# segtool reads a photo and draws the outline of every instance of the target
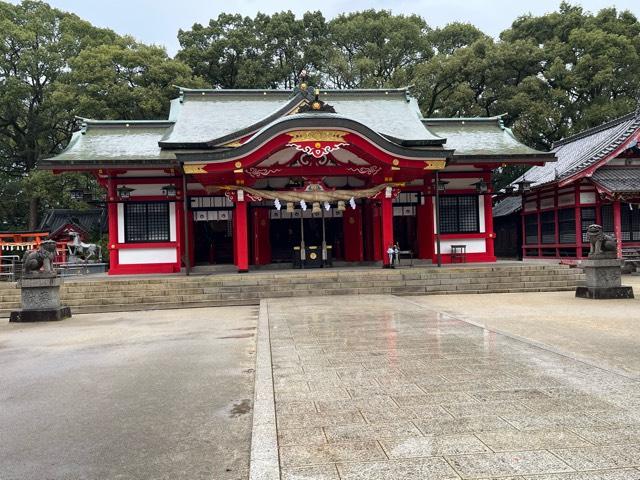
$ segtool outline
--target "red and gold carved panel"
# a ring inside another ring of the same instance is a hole
[[[349,145],[344,138],[348,133],[343,131],[325,130],[299,130],[288,132],[290,139],[286,146],[294,147],[297,150],[305,153],[319,159],[345,146]]]

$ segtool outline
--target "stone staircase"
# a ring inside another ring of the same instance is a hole
[[[84,313],[239,305],[258,305],[261,298],[359,294],[384,294],[407,295],[530,292],[573,290],[584,277],[581,271],[563,264],[526,264],[447,266],[441,269],[433,267],[419,267],[390,270],[376,268],[272,271],[254,272],[240,275],[236,273],[208,275],[147,277],[104,277],[67,280],[61,291],[63,303],[71,307],[74,313]],[[19,308],[19,291],[14,284],[4,283],[0,285],[0,317],[7,317],[10,311]]]

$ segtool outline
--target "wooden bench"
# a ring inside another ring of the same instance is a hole
[[[466,263],[466,244],[461,244],[459,245],[451,245],[451,263]]]
[[[631,247],[627,247],[622,249],[622,256],[624,263],[622,267],[623,273],[630,273],[637,272],[640,267],[640,248]]]
[[[411,250],[399,250],[398,253],[398,265],[400,265],[400,260],[403,256],[409,258],[411,268],[413,265],[413,251]]]

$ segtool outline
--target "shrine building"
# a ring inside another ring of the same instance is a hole
[[[606,233],[615,235],[618,240],[618,257],[640,257],[640,149],[638,143],[640,139],[640,110],[562,140],[553,145],[552,151],[557,157],[557,162],[533,167],[513,183],[512,187],[521,190],[522,197],[508,198],[496,205],[496,212],[502,217],[518,214],[521,218],[521,247],[524,258],[548,258],[579,259],[587,257],[590,246],[586,233],[588,226],[592,224],[600,224]]]
[[[439,245],[443,264],[452,261],[452,246],[461,246],[465,255],[453,259],[470,262],[495,262],[491,181],[492,169],[509,164],[541,165],[556,158],[554,154],[534,150],[520,143],[498,118],[423,118],[416,102],[407,89],[343,90],[317,90],[302,84],[294,90],[222,90],[181,88],[166,120],[84,120],[64,151],[40,165],[55,172],[76,171],[91,172],[107,190],[110,274],[172,273],[195,265],[234,264],[239,272],[272,263],[304,267],[329,266],[334,262],[377,262],[389,265],[388,248],[393,245],[419,259],[437,261]]]

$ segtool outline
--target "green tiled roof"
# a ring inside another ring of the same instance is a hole
[[[159,140],[173,123],[169,121],[100,121],[84,119],[82,129],[74,133],[66,149],[58,155],[42,162],[42,166],[53,166],[57,164],[80,164],[89,162],[94,165],[102,162],[109,164],[125,163],[129,162],[168,163],[175,161],[175,156],[171,151],[162,150],[158,144]]]
[[[186,89],[181,92],[182,102],[172,104],[171,118],[177,121],[162,140],[162,145],[168,148],[199,144],[220,145],[256,131],[284,115],[293,111],[303,100],[302,95],[295,95],[291,90],[194,90]],[[442,140],[423,127],[419,108],[415,100],[408,96],[406,89],[390,89],[386,90],[322,90],[320,99],[334,107],[337,114],[356,121],[391,139],[416,142]]]
[[[470,156],[479,157],[515,157],[519,156],[528,157],[538,155],[553,157],[549,153],[533,149],[520,142],[514,135],[511,130],[503,126],[500,115],[495,117],[445,118],[433,118],[423,119],[424,125],[435,134],[447,139],[445,147],[455,149],[454,158]]]
[[[261,130],[288,118],[303,117],[299,115],[291,115],[303,101],[314,98],[310,91],[270,90],[208,90],[181,89],[180,97],[172,101],[168,120],[140,121],[104,121],[84,119],[82,130],[75,133],[66,149],[61,154],[40,163],[45,168],[87,165],[95,166],[134,163],[150,165],[172,164],[177,162],[175,151],[198,152],[226,149],[218,147],[248,135],[258,135]],[[501,159],[513,161],[529,161],[533,158],[543,161],[554,160],[553,154],[534,150],[519,142],[509,129],[504,128],[499,117],[475,118],[423,119],[415,99],[404,89],[357,89],[353,90],[321,90],[320,99],[335,108],[336,114],[322,112],[340,122],[351,122],[380,135],[393,144],[407,149],[428,146],[454,150],[453,160],[469,158],[475,160],[497,161]]]

